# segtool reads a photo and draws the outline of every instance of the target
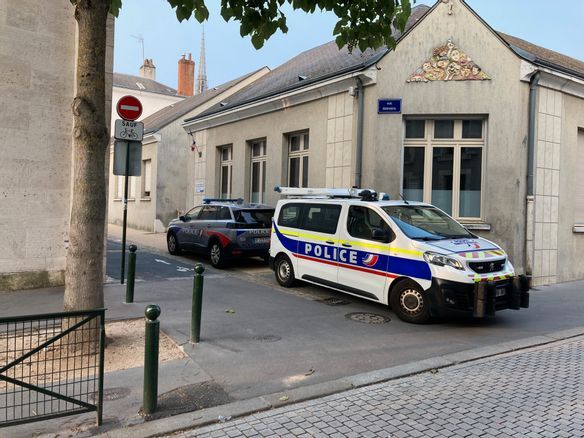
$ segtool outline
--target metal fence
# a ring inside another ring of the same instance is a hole
[[[104,356],[105,326],[105,308],[90,311],[70,312],[4,318],[0,318],[0,427],[4,427],[88,412],[96,412],[98,426],[102,421]]]

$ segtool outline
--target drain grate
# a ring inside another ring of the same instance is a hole
[[[382,324],[390,322],[390,318],[382,315],[372,313],[362,312],[356,312],[350,313],[345,315],[346,318],[362,323],[369,324]]]
[[[346,305],[350,304],[350,301],[335,297],[328,297],[328,298],[317,300],[318,302],[331,306],[337,306]]]
[[[275,335],[258,335],[253,337],[254,340],[265,343],[269,343],[276,342],[282,339],[280,338],[282,337]]]

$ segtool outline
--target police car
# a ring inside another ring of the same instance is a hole
[[[172,220],[169,224],[167,232],[167,247],[170,254],[178,254],[184,250],[208,254],[212,265],[217,268],[223,268],[232,258],[258,256],[264,258],[267,262],[270,239],[270,231],[274,209],[268,206],[260,204],[245,204],[242,199],[207,199],[203,200],[203,205],[195,206],[184,215]]]
[[[319,189],[276,187],[276,191],[287,197],[277,202],[272,228],[270,251],[270,264],[280,285],[290,288],[298,279],[361,297],[390,306],[400,319],[414,323],[425,323],[433,316],[444,316],[451,313],[468,314],[481,318],[507,308],[516,309],[529,306],[528,278],[516,275],[514,269],[504,250],[494,243],[473,234],[441,210],[429,204],[404,200],[392,202],[386,194],[378,194],[372,190],[350,189]]]

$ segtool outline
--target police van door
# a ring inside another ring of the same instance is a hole
[[[334,287],[337,281],[337,260],[339,219],[342,208],[340,204],[330,204],[306,203],[303,207],[303,211],[301,219],[298,252],[298,260],[297,269],[299,278]]]
[[[395,236],[388,225],[377,212],[367,206],[349,206],[345,219],[340,225],[339,243],[339,267],[338,282],[345,287],[348,292],[374,299],[382,302],[387,285],[386,277],[388,266],[387,250],[389,250],[389,242]]]

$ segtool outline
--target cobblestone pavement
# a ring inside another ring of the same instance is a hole
[[[439,370],[354,390],[253,415],[236,420],[183,433],[182,437],[282,437],[492,437],[584,437],[584,337],[573,339]]]

